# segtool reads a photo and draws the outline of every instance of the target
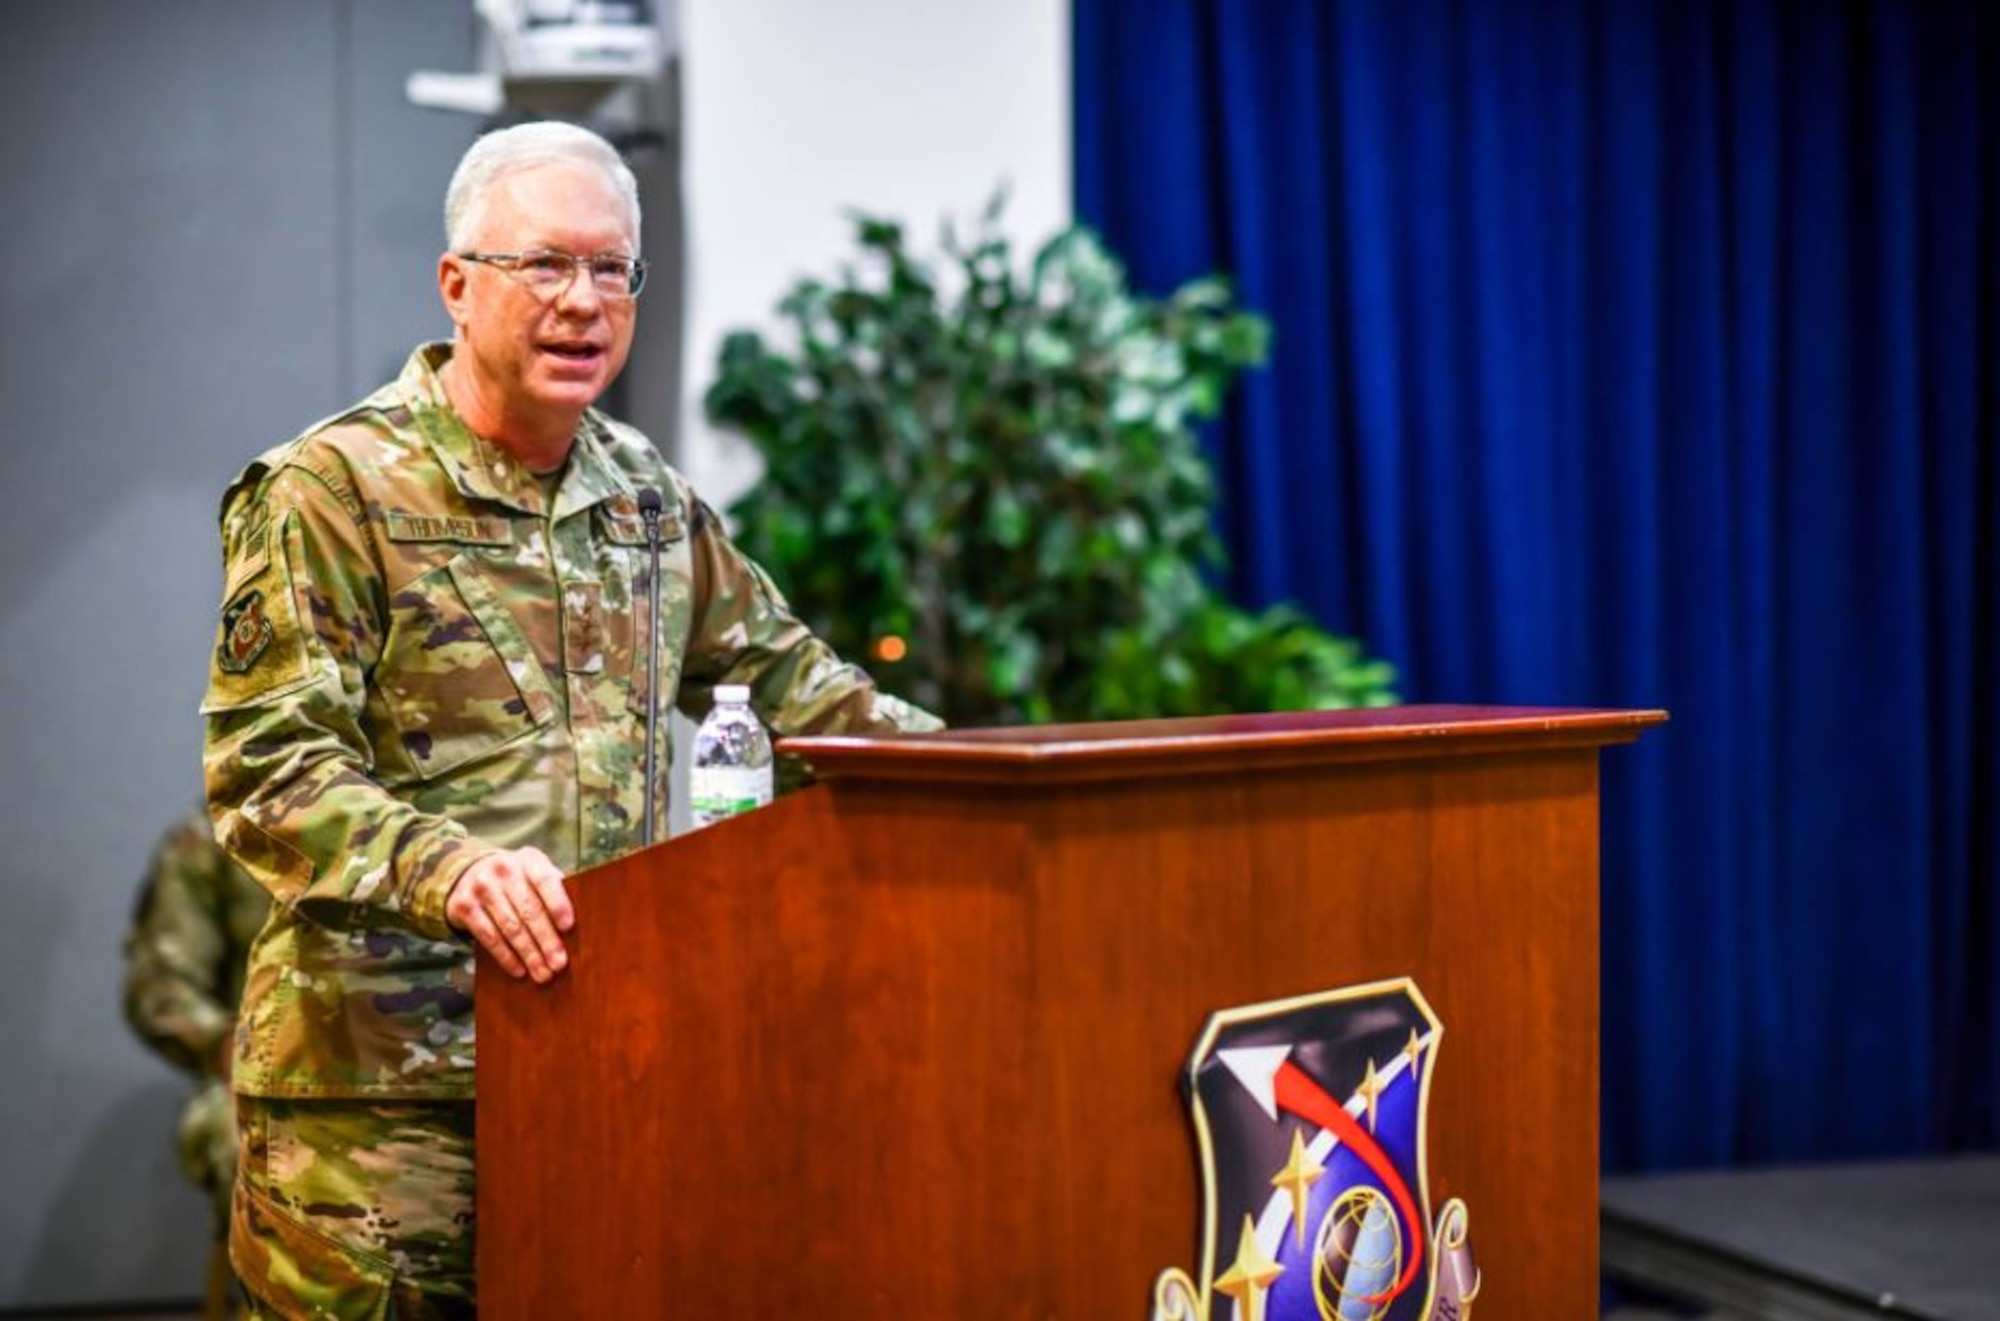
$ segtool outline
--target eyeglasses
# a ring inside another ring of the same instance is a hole
[[[638,297],[645,284],[649,264],[642,259],[611,255],[580,257],[554,250],[536,250],[519,253],[458,253],[462,260],[492,265],[523,285],[541,300],[551,303],[571,287],[579,268],[587,268],[594,288],[603,298],[624,300]]]

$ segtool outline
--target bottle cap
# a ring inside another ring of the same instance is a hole
[[[713,691],[716,703],[736,703],[747,704],[750,699],[750,689],[748,685],[732,684],[722,684],[715,687]]]

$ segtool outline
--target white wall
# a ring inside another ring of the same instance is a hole
[[[1007,225],[1022,247],[1038,243],[1071,218],[1069,0],[682,0],[686,330],[680,464],[713,505],[724,507],[756,476],[755,454],[742,440],[716,434],[701,419],[701,396],[711,381],[718,347],[727,330],[772,327],[772,310],[783,291],[801,274],[831,275],[852,246],[848,207],[901,220],[927,251],[946,216],[969,221],[1004,180],[1010,189]]]

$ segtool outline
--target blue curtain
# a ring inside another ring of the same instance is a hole
[[[1276,325],[1274,364],[1247,383],[1214,439],[1234,591],[1249,604],[1291,598],[1396,662],[1409,700],[1669,707],[1674,723],[1606,759],[1603,1064],[1605,1156],[1610,1169],[1865,1156],[2000,1144],[1995,1068],[2000,1056],[2000,759],[1993,684],[2000,675],[2000,399],[2000,16],[1965,4],[1782,4],[1759,0],[1074,0],[1078,209],[1153,291],[1219,269]]]

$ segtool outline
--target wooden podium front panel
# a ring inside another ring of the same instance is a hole
[[[1484,1275],[1477,1316],[1524,1321],[1595,1316],[1597,1134],[1597,759],[1594,751],[1260,776],[1096,796],[1064,809],[1037,929],[1050,986],[1037,1039],[1053,1039],[1051,1062],[1095,1059],[1090,1088],[1073,1088],[1049,1110],[1050,1146],[1073,1154],[1046,1243],[1058,1277],[1078,1280],[1116,1260],[1124,1276],[1075,1316],[1143,1315],[1130,1301],[1170,1264],[1199,1278],[1200,1179],[1187,1109],[1176,1082],[1210,1012],[1410,976],[1445,1025],[1432,1067],[1426,1148],[1431,1214],[1453,1196],[1468,1203],[1474,1248]],[[1141,799],[1157,810],[1148,826],[1135,817]],[[1092,939],[1093,929],[1116,930],[1115,942]]]
[[[836,783],[579,878],[573,968],[547,991],[480,974],[480,1277],[488,1316],[868,1316],[1145,1318],[1161,1270],[1199,1271],[1201,1208],[1192,1129],[1178,1081],[1211,1012],[1392,977],[1411,975],[1445,1024],[1430,1101],[1430,1201],[1464,1197],[1486,1283],[1477,1311],[1492,1321],[1591,1316],[1596,1291],[1596,748],[1008,790],[987,785]]]
[[[759,812],[577,878],[579,919],[571,971],[546,991],[480,974],[480,1267],[482,1311],[491,1317],[852,1315],[902,1299],[942,1315],[997,1315],[988,1296],[1027,1220],[1011,1196],[993,1199],[995,1135],[1025,1117],[1026,1039],[1019,1029],[1029,865],[1025,825],[989,795],[947,794],[916,821],[892,805],[878,814],[865,801],[837,814],[831,791],[816,787]]]

